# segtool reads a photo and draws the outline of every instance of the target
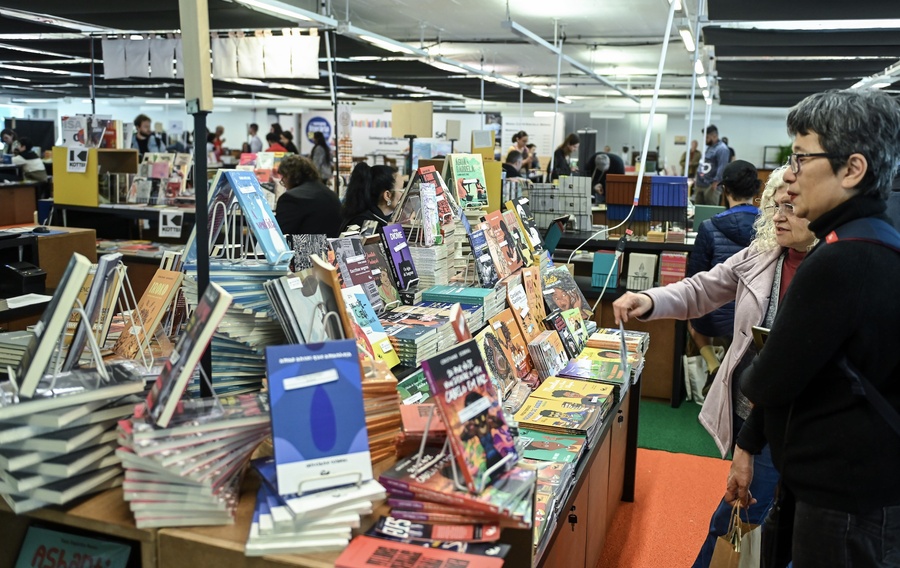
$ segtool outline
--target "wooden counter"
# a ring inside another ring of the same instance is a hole
[[[51,226],[49,234],[33,234],[37,237],[39,266],[47,273],[46,286],[47,290],[53,290],[57,287],[73,253],[77,252],[88,258],[93,263],[97,263],[96,242],[96,231],[92,229],[85,229],[70,227],[61,227]],[[27,223],[15,226],[34,226]]]
[[[34,213],[37,209],[37,190],[38,184],[34,182],[17,182],[19,183],[6,184],[0,183],[0,226],[32,223],[34,219]]]

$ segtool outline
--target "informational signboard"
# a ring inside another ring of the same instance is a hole
[[[181,236],[184,213],[182,210],[174,209],[161,209],[159,216],[159,237],[180,238]]]
[[[87,165],[89,152],[88,148],[81,146],[68,147],[67,154],[67,160],[66,171],[69,173],[85,173],[87,169]]]

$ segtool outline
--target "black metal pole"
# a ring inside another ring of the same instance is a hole
[[[194,167],[195,221],[197,260],[198,298],[202,296],[209,284],[209,241],[208,196],[206,138],[206,123],[207,111],[198,110],[194,115]],[[207,347],[201,359],[201,366],[207,377],[212,378],[211,365],[211,351]],[[200,392],[202,397],[211,397],[213,393],[208,383],[200,380]]]
[[[336,33],[330,32],[326,32],[326,41],[331,41],[331,68],[329,80],[331,83],[331,95],[334,114],[334,120],[333,139],[335,142],[334,163],[334,172],[337,176],[334,180],[334,190],[340,196],[340,189],[338,181],[340,180],[340,174],[339,125],[337,96],[336,54]]]
[[[96,108],[95,106],[96,102],[95,79],[95,66],[94,59],[95,55],[94,36],[90,34],[90,57],[91,55],[90,74],[91,81],[90,88],[90,93],[92,109],[92,115],[96,115]]]

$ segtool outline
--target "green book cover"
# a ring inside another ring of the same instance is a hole
[[[419,369],[398,383],[397,387],[401,400],[403,404],[421,404],[427,402],[431,399],[431,393],[426,379],[423,370]]]
[[[585,444],[585,436],[550,434],[534,430],[519,428],[518,446],[523,456],[528,459],[566,463],[576,463],[582,452]]]

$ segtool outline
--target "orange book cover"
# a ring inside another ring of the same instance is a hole
[[[159,269],[154,276],[138,303],[137,308],[140,314],[140,320],[126,316],[125,328],[113,347],[113,351],[121,357],[132,359],[136,357],[142,345],[148,347],[150,339],[154,334],[168,308],[172,303],[183,278],[183,273]]]
[[[489,320],[491,328],[498,339],[504,352],[515,367],[518,378],[525,378],[534,367],[527,349],[527,343],[524,338],[511,308],[507,309]]]

